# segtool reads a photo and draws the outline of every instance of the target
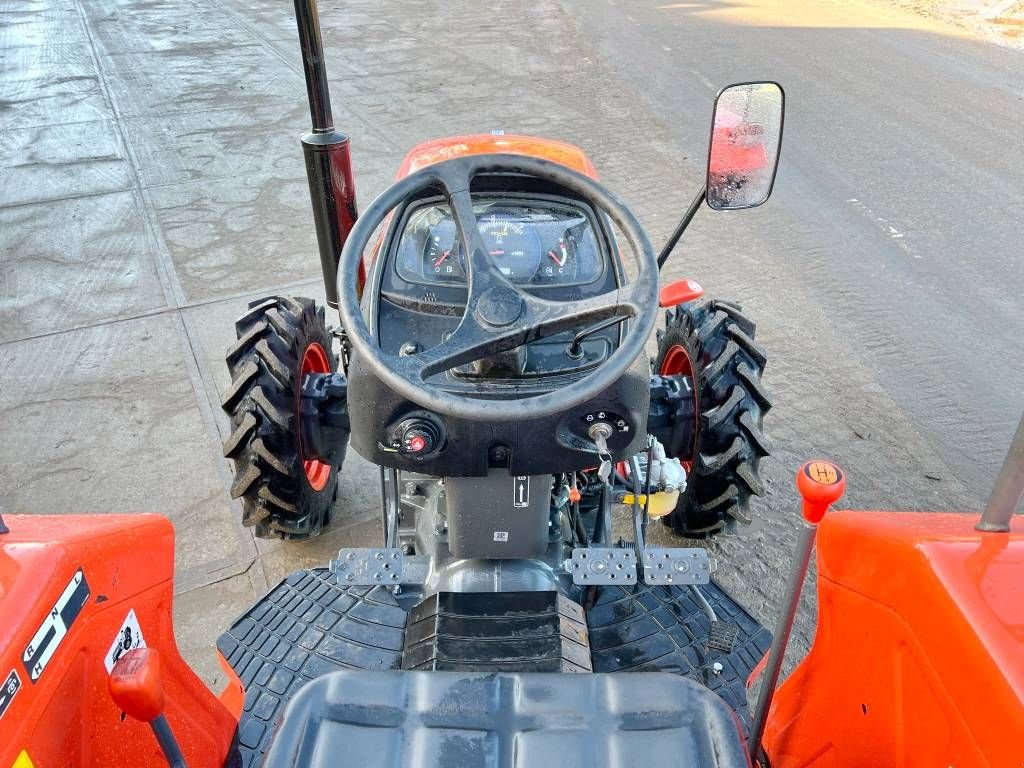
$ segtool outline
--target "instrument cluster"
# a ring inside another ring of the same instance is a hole
[[[489,254],[500,271],[513,283],[535,287],[582,285],[597,281],[603,275],[604,261],[595,236],[593,222],[588,214],[570,204],[544,200],[521,200],[474,198],[474,208],[479,229]],[[466,284],[466,263],[463,246],[457,235],[457,228],[447,203],[432,202],[417,207],[409,214],[397,248],[396,271],[404,281],[422,284]]]

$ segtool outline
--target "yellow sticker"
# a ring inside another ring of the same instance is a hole
[[[34,768],[34,765],[27,752],[23,750],[13,764],[11,768]]]

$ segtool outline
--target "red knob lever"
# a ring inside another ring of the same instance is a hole
[[[161,682],[159,654],[156,650],[147,648],[138,648],[127,652],[116,662],[109,679],[109,689],[115,704],[128,715],[143,722],[151,722],[164,711],[164,695]]]
[[[802,514],[809,524],[815,525],[821,521],[828,507],[840,499],[845,492],[846,480],[844,472],[834,463],[820,459],[806,462],[799,469],[796,476],[797,489],[803,499]]]

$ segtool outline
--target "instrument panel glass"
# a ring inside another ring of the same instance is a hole
[[[604,274],[604,258],[599,248],[590,216],[582,210],[569,204],[543,200],[488,199],[474,196],[474,209],[483,241],[499,271],[513,283],[539,288],[587,284],[596,281]],[[443,202],[433,202],[417,207],[409,215],[397,249],[396,269],[399,277],[410,283],[464,285],[466,281],[465,256],[449,206]]]

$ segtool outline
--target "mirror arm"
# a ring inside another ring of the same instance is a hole
[[[657,264],[659,271],[663,266],[674,249],[683,234],[706,198],[707,186],[704,184],[697,195],[693,199],[680,221],[657,257]]]

